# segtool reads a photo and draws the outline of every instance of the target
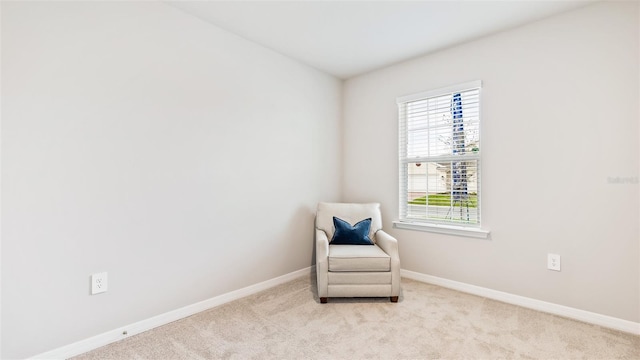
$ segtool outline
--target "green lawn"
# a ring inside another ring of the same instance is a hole
[[[447,193],[440,193],[438,194],[432,194],[428,195],[429,202],[428,205],[437,206],[451,206],[451,194]],[[468,208],[477,208],[477,194],[470,194],[469,199]],[[409,204],[418,205],[426,205],[426,195],[415,199],[409,202]],[[458,202],[454,204],[455,207],[466,206],[468,204],[461,204]]]

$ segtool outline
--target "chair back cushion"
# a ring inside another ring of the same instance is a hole
[[[329,239],[332,239],[335,231],[333,220],[334,216],[346,221],[353,225],[364,219],[371,218],[371,224],[369,234],[371,240],[375,241],[375,233],[382,228],[381,212],[379,203],[330,203],[322,202],[318,204],[316,219],[316,228],[324,231]]]

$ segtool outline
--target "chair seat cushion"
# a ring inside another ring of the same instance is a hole
[[[367,246],[357,245],[329,245],[328,266],[328,271],[341,272],[359,271],[382,272],[390,271],[390,256],[385,253],[381,248],[376,245]]]

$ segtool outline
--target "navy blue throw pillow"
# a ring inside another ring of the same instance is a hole
[[[368,218],[361,221],[352,226],[348,222],[336,217],[333,217],[333,221],[335,229],[334,235],[331,240],[331,245],[373,245],[373,241],[368,236],[370,229],[372,219]]]

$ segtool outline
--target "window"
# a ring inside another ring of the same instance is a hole
[[[452,225],[474,228],[480,228],[480,161],[481,157],[480,128],[480,98],[481,82],[478,81],[403,97],[397,99],[399,110],[399,139],[400,223]]]

